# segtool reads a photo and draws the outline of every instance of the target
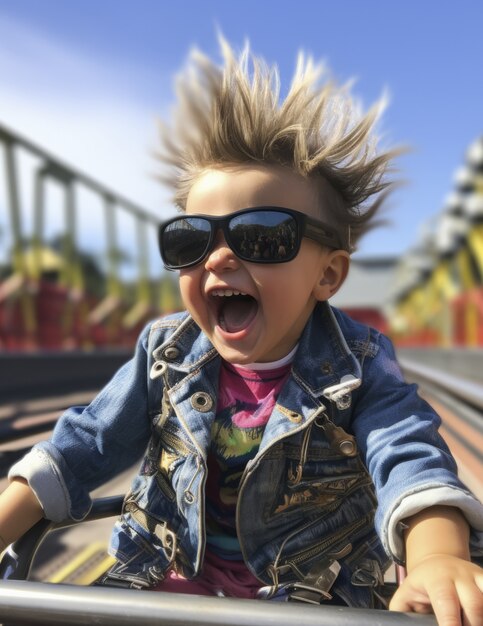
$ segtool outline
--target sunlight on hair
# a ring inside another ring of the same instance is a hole
[[[319,182],[321,212],[338,230],[343,237],[352,237],[347,246],[353,248],[362,235],[381,221],[374,219],[394,183],[388,177],[392,160],[401,150],[380,150],[376,125],[387,103],[387,96],[383,96],[365,113],[351,95],[352,82],[340,86],[332,79],[323,63],[315,63],[312,57],[299,53],[293,78],[285,99],[280,100],[280,78],[278,69],[251,53],[248,41],[237,58],[228,42],[220,35],[219,40],[223,63],[220,67],[198,50],[192,50],[187,66],[177,78],[176,87],[178,101],[170,124],[160,122],[161,148],[157,156],[169,168],[160,178],[175,190],[174,200],[179,209],[184,211],[190,187],[205,168],[252,163],[287,166],[299,174]]]

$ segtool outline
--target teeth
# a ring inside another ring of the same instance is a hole
[[[248,295],[244,292],[238,291],[230,289],[216,289],[211,292],[212,297],[213,296],[222,297],[230,297],[234,295],[236,296],[240,295],[244,296]]]

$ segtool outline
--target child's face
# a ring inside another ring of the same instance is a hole
[[[185,306],[225,360],[240,364],[274,361],[284,357],[296,344],[317,300],[327,299],[345,278],[348,262],[347,252],[331,251],[304,236],[297,258],[285,263],[259,264],[240,260],[227,245],[221,231],[218,232],[214,248],[199,265],[180,270],[180,289]],[[276,166],[243,165],[224,169],[210,169],[203,172],[193,185],[188,196],[186,213],[219,216],[256,206],[275,206],[295,209],[317,218],[318,200],[314,183],[298,175],[289,169]],[[260,241],[251,243],[263,247],[264,243]],[[232,295],[234,291],[250,297]],[[337,273],[339,281],[334,289]]]

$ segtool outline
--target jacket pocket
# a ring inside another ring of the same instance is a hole
[[[275,496],[271,509],[270,516],[272,517],[294,513],[301,507],[307,512],[320,509],[321,513],[329,507],[336,506],[358,489],[371,486],[372,482],[364,467],[355,459],[342,459],[338,462],[333,460],[324,462],[318,461],[307,461],[300,479],[294,479],[297,466],[294,462],[289,460],[286,466],[285,473],[281,475],[277,486],[274,492]]]
[[[280,562],[282,571],[287,572],[291,571],[299,580],[303,580],[311,566],[314,562],[323,558],[337,560],[350,553],[352,549],[352,541],[363,529],[367,529],[373,518],[372,514],[367,514],[361,518],[357,519],[341,528],[335,532],[324,536],[314,543],[280,558]],[[310,532],[310,528],[321,523],[317,520],[304,528],[300,528],[300,532],[306,533]]]

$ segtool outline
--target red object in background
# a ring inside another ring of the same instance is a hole
[[[388,329],[387,320],[380,310],[369,308],[348,308],[344,307],[343,310],[353,319],[376,329],[383,333],[387,333]]]
[[[0,303],[0,349],[13,351],[25,349],[26,334],[20,301],[17,299],[13,300],[5,300]]]
[[[28,292],[20,292],[0,302],[0,340],[2,348],[11,351],[18,351],[36,349],[56,350],[64,348],[64,338],[63,317],[68,300],[68,289],[46,281],[41,282],[24,287]],[[30,313],[34,317],[30,329],[26,316]]]
[[[137,338],[148,320],[156,317],[159,313],[150,309],[145,311],[141,319],[128,329],[123,324],[123,317],[126,312],[125,306],[120,305],[113,315],[98,323],[89,322],[89,312],[95,309],[99,301],[90,295],[76,296],[68,289],[58,284],[46,280],[22,287],[30,291],[19,291],[13,295],[0,301],[0,350],[12,351],[93,349],[102,347],[129,348],[134,346]],[[30,325],[27,320],[26,310],[32,319]]]
[[[457,346],[470,347],[483,346],[483,288],[477,287],[466,292],[456,297],[451,304],[453,320],[453,344]]]
[[[45,282],[41,282],[36,297],[37,338],[38,346],[49,350],[62,349],[64,340],[63,317],[65,311],[68,303],[69,294],[67,289],[58,285]]]

